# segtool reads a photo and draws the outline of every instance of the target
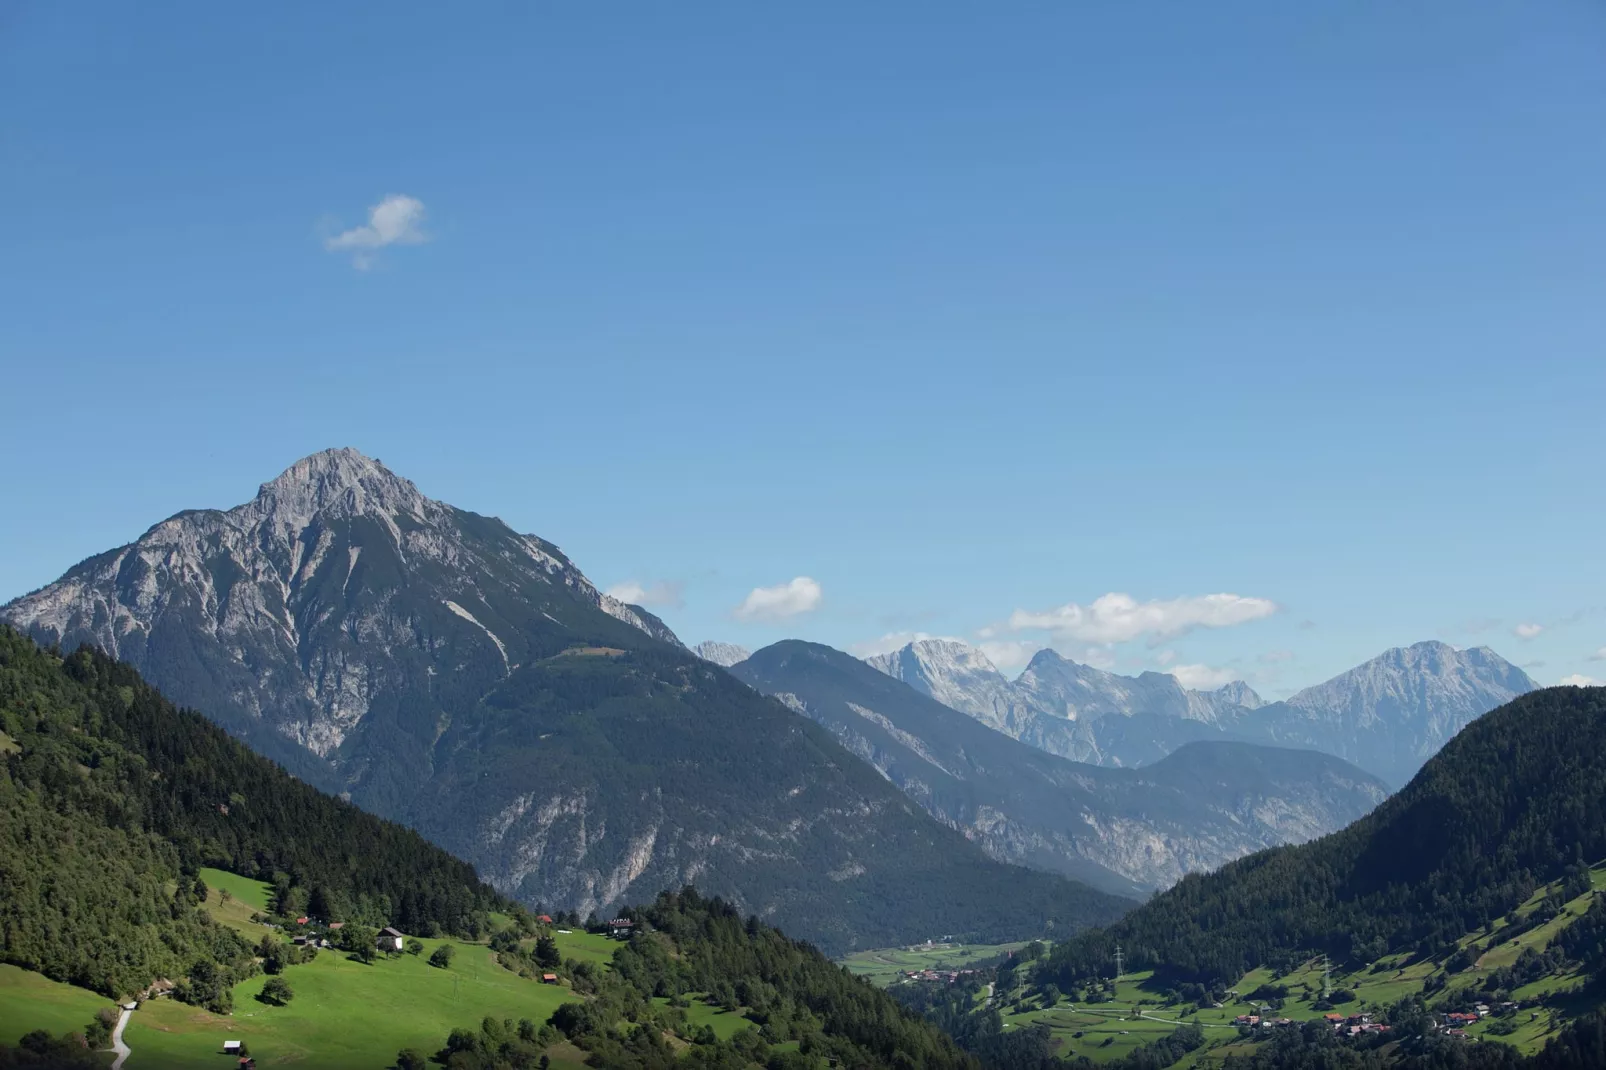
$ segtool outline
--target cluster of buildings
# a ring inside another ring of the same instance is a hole
[[[1353,1037],[1369,1034],[1388,1033],[1390,1026],[1374,1022],[1371,1015],[1362,1013],[1348,1015],[1337,1013],[1324,1014],[1321,1020],[1341,1035]],[[1267,1029],[1294,1026],[1301,1023],[1285,1017],[1263,1017],[1259,1015],[1246,1014],[1234,1017],[1234,1024],[1254,1029],[1259,1028]]]
[[[1477,1003],[1471,1011],[1451,1012],[1444,1015],[1439,1027],[1446,1035],[1460,1039],[1471,1039],[1466,1027],[1495,1013],[1515,1011],[1522,1005],[1515,1001],[1504,1001],[1494,1008],[1485,1003]]]
[[[325,925],[307,915],[294,919],[294,924],[304,930],[291,938],[296,946],[310,946],[327,950],[332,946],[330,937],[340,932],[345,927],[345,922],[332,922]],[[405,944],[405,935],[393,927],[387,925],[376,934],[376,949],[382,951],[403,951]],[[269,928],[278,928],[270,923]]]
[[[1323,1016],[1323,1020],[1331,1026],[1335,1032],[1345,1036],[1354,1037],[1369,1034],[1387,1033],[1391,1031],[1390,1026],[1374,1022],[1371,1014],[1362,1013],[1347,1015],[1336,1013],[1330,1013]]]

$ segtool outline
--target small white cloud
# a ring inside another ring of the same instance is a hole
[[[1599,687],[1606,686],[1606,682],[1583,674],[1573,674],[1558,680],[1558,686],[1593,687]]]
[[[823,596],[821,585],[810,577],[799,576],[784,584],[753,589],[731,613],[739,620],[775,621],[788,618],[816,610],[820,604]]]
[[[1597,650],[1594,654],[1590,655],[1588,660],[1593,662],[1606,661],[1606,645]]]
[[[1238,675],[1231,669],[1213,667],[1201,664],[1193,665],[1174,665],[1167,670],[1183,687],[1193,690],[1213,691],[1237,679]]]
[[[678,581],[658,581],[646,586],[635,579],[611,586],[605,593],[625,603],[649,608],[658,607],[678,609],[684,607],[683,590],[684,584]]]
[[[1536,637],[1544,631],[1544,626],[1537,623],[1525,622],[1517,625],[1514,629],[1514,634],[1518,637],[1525,640],[1530,640]]]
[[[1177,659],[1178,656],[1175,650],[1168,649],[1162,651],[1156,655],[1155,660],[1162,667],[1169,665]]]
[[[1273,650],[1261,654],[1258,658],[1259,663],[1270,665],[1290,662],[1296,659],[1295,652],[1287,650]]]
[[[1230,627],[1267,617],[1277,612],[1278,606],[1271,600],[1225,593],[1140,602],[1125,593],[1112,592],[1101,596],[1088,606],[1072,603],[1043,612],[1013,611],[1007,624],[1011,630],[1046,630],[1057,638],[1104,644],[1127,642],[1146,635],[1153,644],[1202,628]]]
[[[428,236],[422,229],[426,208],[420,200],[406,195],[393,194],[385,197],[370,209],[368,223],[344,231],[326,240],[325,247],[330,252],[353,252],[353,265],[364,271],[373,264],[373,251],[392,245],[422,244],[428,240]]]

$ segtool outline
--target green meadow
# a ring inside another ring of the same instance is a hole
[[[262,974],[234,986],[234,1013],[224,1017],[165,998],[146,1002],[133,1014],[124,1036],[132,1051],[127,1070],[153,1070],[227,1067],[222,1044],[229,1039],[243,1041],[260,1066],[291,1065],[312,1070],[392,1066],[399,1049],[413,1047],[428,1055],[440,1049],[454,1027],[476,1028],[485,1016],[542,1022],[562,1003],[577,998],[566,984],[549,985],[521,977],[499,965],[487,945],[426,938],[422,955],[382,956],[367,966],[338,951],[322,951],[313,962],[288,967],[283,975],[295,994],[285,1007],[257,999],[268,978]],[[100,1008],[112,1005],[105,997],[12,966],[0,965],[0,1043],[13,1043],[23,1034],[39,1027],[55,1034],[82,1030]],[[200,871],[209,891],[206,907],[214,917],[256,940],[269,930],[249,917],[267,906],[268,885],[219,870]],[[606,937],[577,931],[553,935],[565,958],[606,964],[617,945]],[[724,1036],[746,1021],[700,1004],[690,1012],[699,1025],[706,1019]],[[554,1067],[583,1067],[585,1054],[565,1043],[548,1050]],[[453,944],[457,952],[450,969],[428,966],[428,955],[443,943]]]
[[[523,979],[497,964],[487,946],[426,939],[424,955],[383,956],[366,966],[340,952],[324,951],[311,963],[288,967],[283,975],[294,991],[294,998],[282,1008],[256,999],[267,979],[260,975],[235,986],[235,1013],[225,1017],[170,1000],[152,1000],[135,1013],[124,1036],[133,1053],[127,1065],[131,1070],[217,1065],[224,1040],[244,1041],[261,1066],[292,1063],[309,1068],[390,1065],[399,1049],[412,1046],[428,1054],[440,1049],[453,1027],[475,1027],[484,1016],[544,1021],[559,1004],[573,997],[568,988]],[[458,953],[447,970],[428,966],[427,956],[442,943],[454,943]]]
[[[0,964],[0,1044],[12,1045],[24,1034],[41,1028],[54,1035],[82,1031],[102,1008],[114,1006],[111,1000],[86,990],[52,981],[39,974],[7,964]]]

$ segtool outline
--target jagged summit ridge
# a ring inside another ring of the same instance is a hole
[[[1324,716],[1357,718],[1362,724],[1399,715],[1410,706],[1423,705],[1429,713],[1453,713],[1494,701],[1498,706],[1537,687],[1532,678],[1485,646],[1461,650],[1440,641],[1426,641],[1392,649],[1323,683],[1302,690],[1286,702],[1290,706]]]
[[[971,715],[996,728],[1006,731],[1019,706],[1014,687],[983,651],[955,639],[931,638],[913,641],[894,651],[864,659],[871,667],[905,683],[943,704]]]
[[[1072,661],[1050,649],[1038,650],[1017,680],[1009,681],[981,650],[954,639],[927,639],[914,641],[897,650],[866,659],[871,666],[950,706],[1018,736],[1034,714],[1073,722],[1108,716],[1156,713],[1214,724],[1234,716],[1239,709],[1261,705],[1261,698],[1241,680],[1212,693],[1185,689],[1169,674],[1148,672],[1131,678]]]
[[[1461,650],[1440,641],[1428,641],[1390,650],[1323,683],[1307,688],[1285,701],[1254,710],[1238,727],[1268,741],[1322,749],[1349,759],[1397,786],[1402,786],[1452,737],[1477,717],[1539,687],[1526,673],[1485,646]]]
[[[506,676],[546,645],[535,633],[562,633],[575,600],[676,646],[674,634],[651,614],[603,594],[551,543],[427,497],[413,484],[353,448],[324,450],[297,461],[236,508],[184,511],[152,527],[135,542],[83,561],[55,583],[0,608],[1,615],[43,642],[93,643],[158,679],[182,702],[203,707],[259,745],[262,729],[328,758],[376,706],[417,700],[400,697],[413,673],[458,671],[466,658],[486,661],[485,671]],[[197,648],[195,635],[204,635],[216,645]],[[420,693],[433,692],[425,673]]]
[[[1281,702],[1267,703],[1241,680],[1211,692],[1186,689],[1171,674],[1148,672],[1131,678],[1069,660],[1049,648],[1037,652],[1016,681],[1007,680],[979,651],[953,640],[924,640],[867,660],[870,665],[940,702],[1034,746],[1075,760],[1107,765],[1146,764],[1191,739],[1233,738],[1320,750],[1350,760],[1392,784],[1402,786],[1433,753],[1475,718],[1538,686],[1525,673],[1485,646],[1462,650],[1434,640],[1395,649]]]

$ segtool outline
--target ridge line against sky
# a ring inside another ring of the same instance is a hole
[[[1420,639],[1490,645],[1544,683],[1606,679],[1606,574],[1599,566],[1606,334],[1606,141],[1606,9],[1591,3],[1148,4],[977,9],[894,2],[872,8],[827,2],[802,9],[463,12],[400,4],[382,20],[327,7],[106,9],[19,3],[0,20],[0,130],[0,196],[19,206],[0,251],[0,357],[15,459],[0,470],[0,597],[17,596],[184,508],[228,505],[294,458],[349,442],[442,499],[555,541],[602,587],[629,588],[683,636],[761,646],[790,634],[856,650],[920,633],[966,637],[1011,664],[1037,644],[1126,672],[1166,668],[1201,684],[1235,674],[1273,698]]]

